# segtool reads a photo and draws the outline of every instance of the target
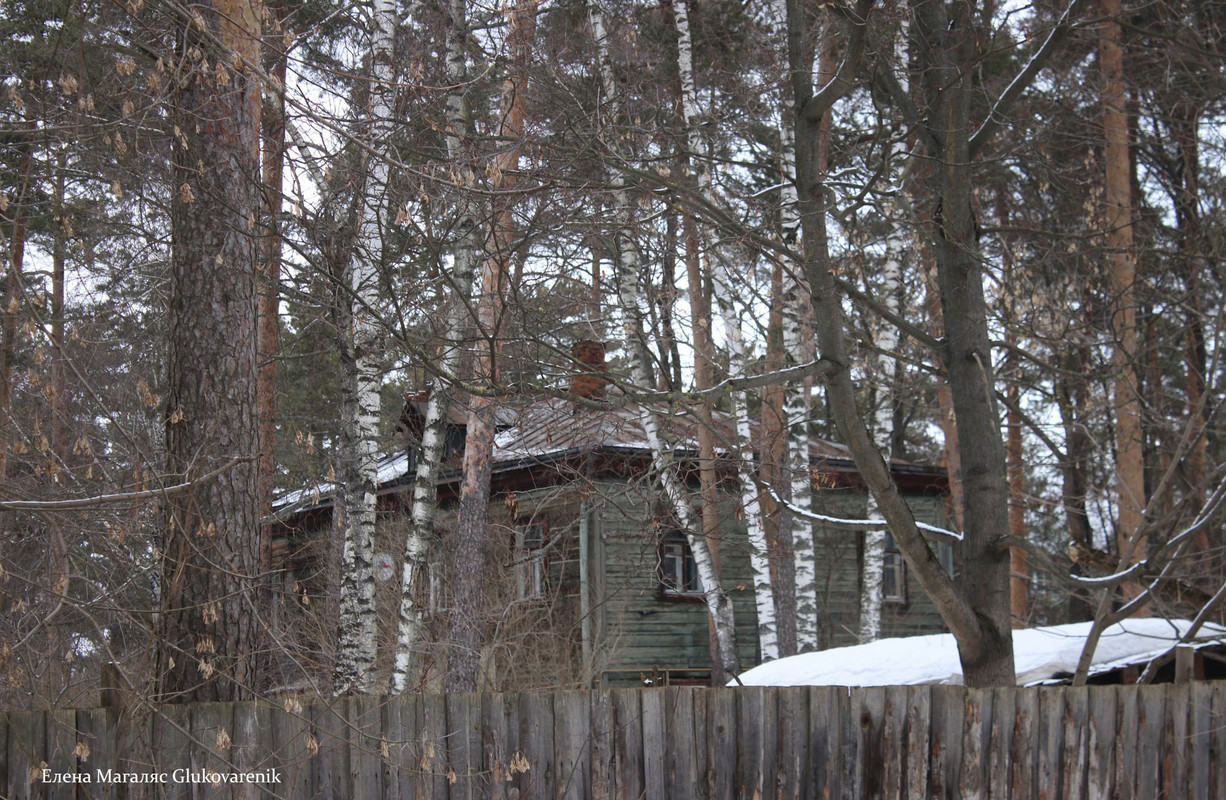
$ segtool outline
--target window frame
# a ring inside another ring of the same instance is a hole
[[[545,526],[541,521],[514,526],[514,554],[516,599],[520,601],[529,601],[542,599],[546,596],[547,578],[545,555],[548,546]]]
[[[687,537],[681,531],[671,531],[662,537],[659,544],[659,563],[657,581],[659,594],[662,599],[697,601],[704,600],[706,593],[699,575],[695,558]],[[676,575],[680,571],[680,586],[672,575]]]

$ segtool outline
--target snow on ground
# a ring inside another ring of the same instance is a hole
[[[869,644],[832,649],[785,658],[763,664],[738,676],[743,686],[784,686],[817,685],[863,686],[934,684],[963,684],[955,640],[950,633],[914,637],[883,639]],[[1013,631],[1015,666],[1019,686],[1036,683],[1075,671],[1091,623],[1087,622]],[[1139,617],[1105,628],[1094,656],[1091,674],[1131,664],[1146,662],[1168,651],[1190,627],[1190,621]],[[1226,643],[1226,628],[1205,624],[1195,644]]]

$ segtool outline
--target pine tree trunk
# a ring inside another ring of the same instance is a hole
[[[172,483],[192,478],[236,457],[250,458],[214,480],[168,499],[162,548],[157,678],[161,700],[238,700],[252,697],[258,633],[258,610],[254,601],[259,555],[260,499],[258,489],[259,430],[256,403],[256,294],[259,187],[260,88],[258,79],[250,70],[237,68],[222,77],[202,64],[232,64],[236,54],[249,64],[259,63],[259,4],[222,1],[197,5],[194,20],[181,19],[181,52],[200,54],[187,60],[175,99],[175,122],[185,140],[174,149],[174,183],[171,212],[172,254],[168,329],[167,468]]]
[[[1143,444],[1138,369],[1138,332],[1136,310],[1136,255],[1133,241],[1131,163],[1123,56],[1120,0],[1102,0],[1103,21],[1100,26],[1099,57],[1101,73],[1105,168],[1105,219],[1109,266],[1108,287],[1112,299],[1110,329],[1112,335],[1113,405],[1116,459],[1116,531],[1122,567],[1147,558],[1147,542],[1141,534],[1146,503]],[[1124,593],[1131,598],[1142,590],[1138,583],[1125,584]]]
[[[466,437],[457,529],[456,574],[448,647],[447,691],[472,691],[478,688],[478,672],[482,646],[481,617],[487,540],[490,482],[497,402],[493,397],[478,395],[472,399]],[[496,199],[491,233],[492,251],[484,266],[481,295],[477,305],[478,327],[489,350],[478,357],[473,381],[490,389],[497,385],[496,358],[499,337],[498,328],[514,242],[515,227],[510,196],[515,186],[523,133],[532,46],[535,34],[537,0],[521,0],[510,13],[508,39],[512,65],[502,94],[498,141],[510,144],[494,160],[492,191],[508,193]]]

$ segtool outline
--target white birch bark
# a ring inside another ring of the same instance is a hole
[[[810,513],[813,507],[812,476],[809,454],[809,419],[811,402],[805,381],[794,381],[785,386],[784,412],[787,434],[786,472],[790,476],[788,498],[790,505]],[[801,515],[789,515],[795,566],[797,647],[799,652],[815,651],[820,647],[817,590],[816,558],[813,523]],[[783,90],[785,111],[781,113],[779,126],[781,174],[780,224],[783,243],[794,248],[801,248],[801,223],[796,178],[796,152],[793,126],[789,118],[791,96],[786,81]],[[783,342],[787,366],[794,366],[811,360],[806,350],[803,328],[809,318],[809,292],[801,279],[801,266],[786,257],[783,264]],[[771,21],[777,38],[785,41],[786,0],[770,0]]]
[[[398,624],[390,691],[395,694],[405,693],[413,673],[415,649],[421,634],[422,610],[417,598],[422,579],[428,568],[427,557],[434,531],[437,497],[437,484],[445,442],[445,423],[460,368],[466,330],[469,325],[469,301],[471,297],[481,232],[474,217],[469,193],[461,191],[456,228],[458,236],[452,255],[451,282],[456,295],[449,307],[435,382],[428,399],[418,463],[415,473],[409,530],[403,559]],[[456,88],[447,97],[447,156],[457,175],[462,172],[462,145],[469,129],[460,88],[466,84],[468,69],[466,50],[467,26],[462,19],[453,21],[447,36],[447,70],[449,85]],[[457,0],[452,6],[452,14],[466,15],[463,0]]]
[[[763,661],[775,660],[779,655],[775,606],[771,582],[764,519],[754,474],[754,462],[746,391],[737,390],[730,393],[734,428],[730,449],[737,460],[741,505],[746,526],[754,575],[755,604],[758,618],[759,645]],[[715,205],[715,198],[708,166],[701,154],[703,142],[699,128],[700,111],[693,71],[692,38],[688,15],[689,0],[681,0],[674,5],[678,42],[678,64],[681,86],[681,104],[691,162],[694,166],[699,193],[706,202]],[[740,320],[733,301],[732,280],[726,261],[718,256],[711,261],[715,266],[713,285],[730,354],[731,374],[746,374],[747,361]]]
[[[885,530],[867,530],[865,534],[865,541],[861,583],[859,641],[864,644],[880,638],[883,601],[883,587],[886,534]],[[896,389],[898,361],[894,354],[899,342],[898,329],[886,320],[877,337],[877,354],[873,374],[878,382],[879,400],[875,413],[872,431],[874,443],[889,463],[894,420],[889,395]],[[909,238],[901,214],[906,203],[890,203],[891,226],[887,238],[886,258],[883,268],[883,303],[890,312],[897,315],[901,306],[903,263]],[[895,64],[908,64],[908,9],[900,3],[900,28],[895,41]],[[897,192],[902,193],[907,152],[906,143],[900,139],[891,147],[891,162]],[[876,499],[870,491],[867,497],[866,518],[876,518],[880,512]],[[904,70],[898,74],[903,89],[907,91],[908,73]]]
[[[336,693],[368,693],[373,687],[376,647],[374,556],[378,427],[380,413],[379,332],[373,311],[378,301],[378,277],[382,255],[381,219],[384,215],[389,171],[388,160],[381,155],[392,131],[395,96],[393,48],[397,9],[393,0],[372,0],[370,8],[370,95],[368,105],[366,166],[359,229],[348,267],[350,314],[342,361],[345,371],[344,441],[346,445],[344,495],[346,509],[334,687]]]
[[[656,413],[645,403],[639,405],[639,420],[644,429],[652,456],[653,467],[673,511],[687,538],[704,591],[704,596],[717,638],[717,645],[725,670],[734,674],[740,671],[732,600],[723,589],[705,539],[673,460],[673,453],[664,443]],[[610,180],[615,207],[614,214],[618,255],[617,289],[633,383],[646,389],[654,386],[650,370],[651,357],[644,335],[642,309],[639,254],[632,227],[632,201],[621,172],[615,168],[611,170]],[[607,34],[602,13],[597,2],[590,4],[590,17],[596,44],[603,92],[616,117],[616,89],[607,47]]]

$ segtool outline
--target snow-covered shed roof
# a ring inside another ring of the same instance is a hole
[[[887,639],[867,644],[837,648],[778,659],[749,670],[739,676],[740,683],[747,686],[875,686],[929,684],[963,684],[962,673],[955,641],[951,633]],[[1012,631],[1018,685],[1033,685],[1067,678],[1074,673],[1092,623],[1086,622]],[[1146,663],[1164,655],[1179,642],[1192,625],[1187,619],[1135,618],[1105,628],[1093,657],[1090,675]],[[1226,628],[1207,623],[1190,646],[1201,647],[1226,644]]]

